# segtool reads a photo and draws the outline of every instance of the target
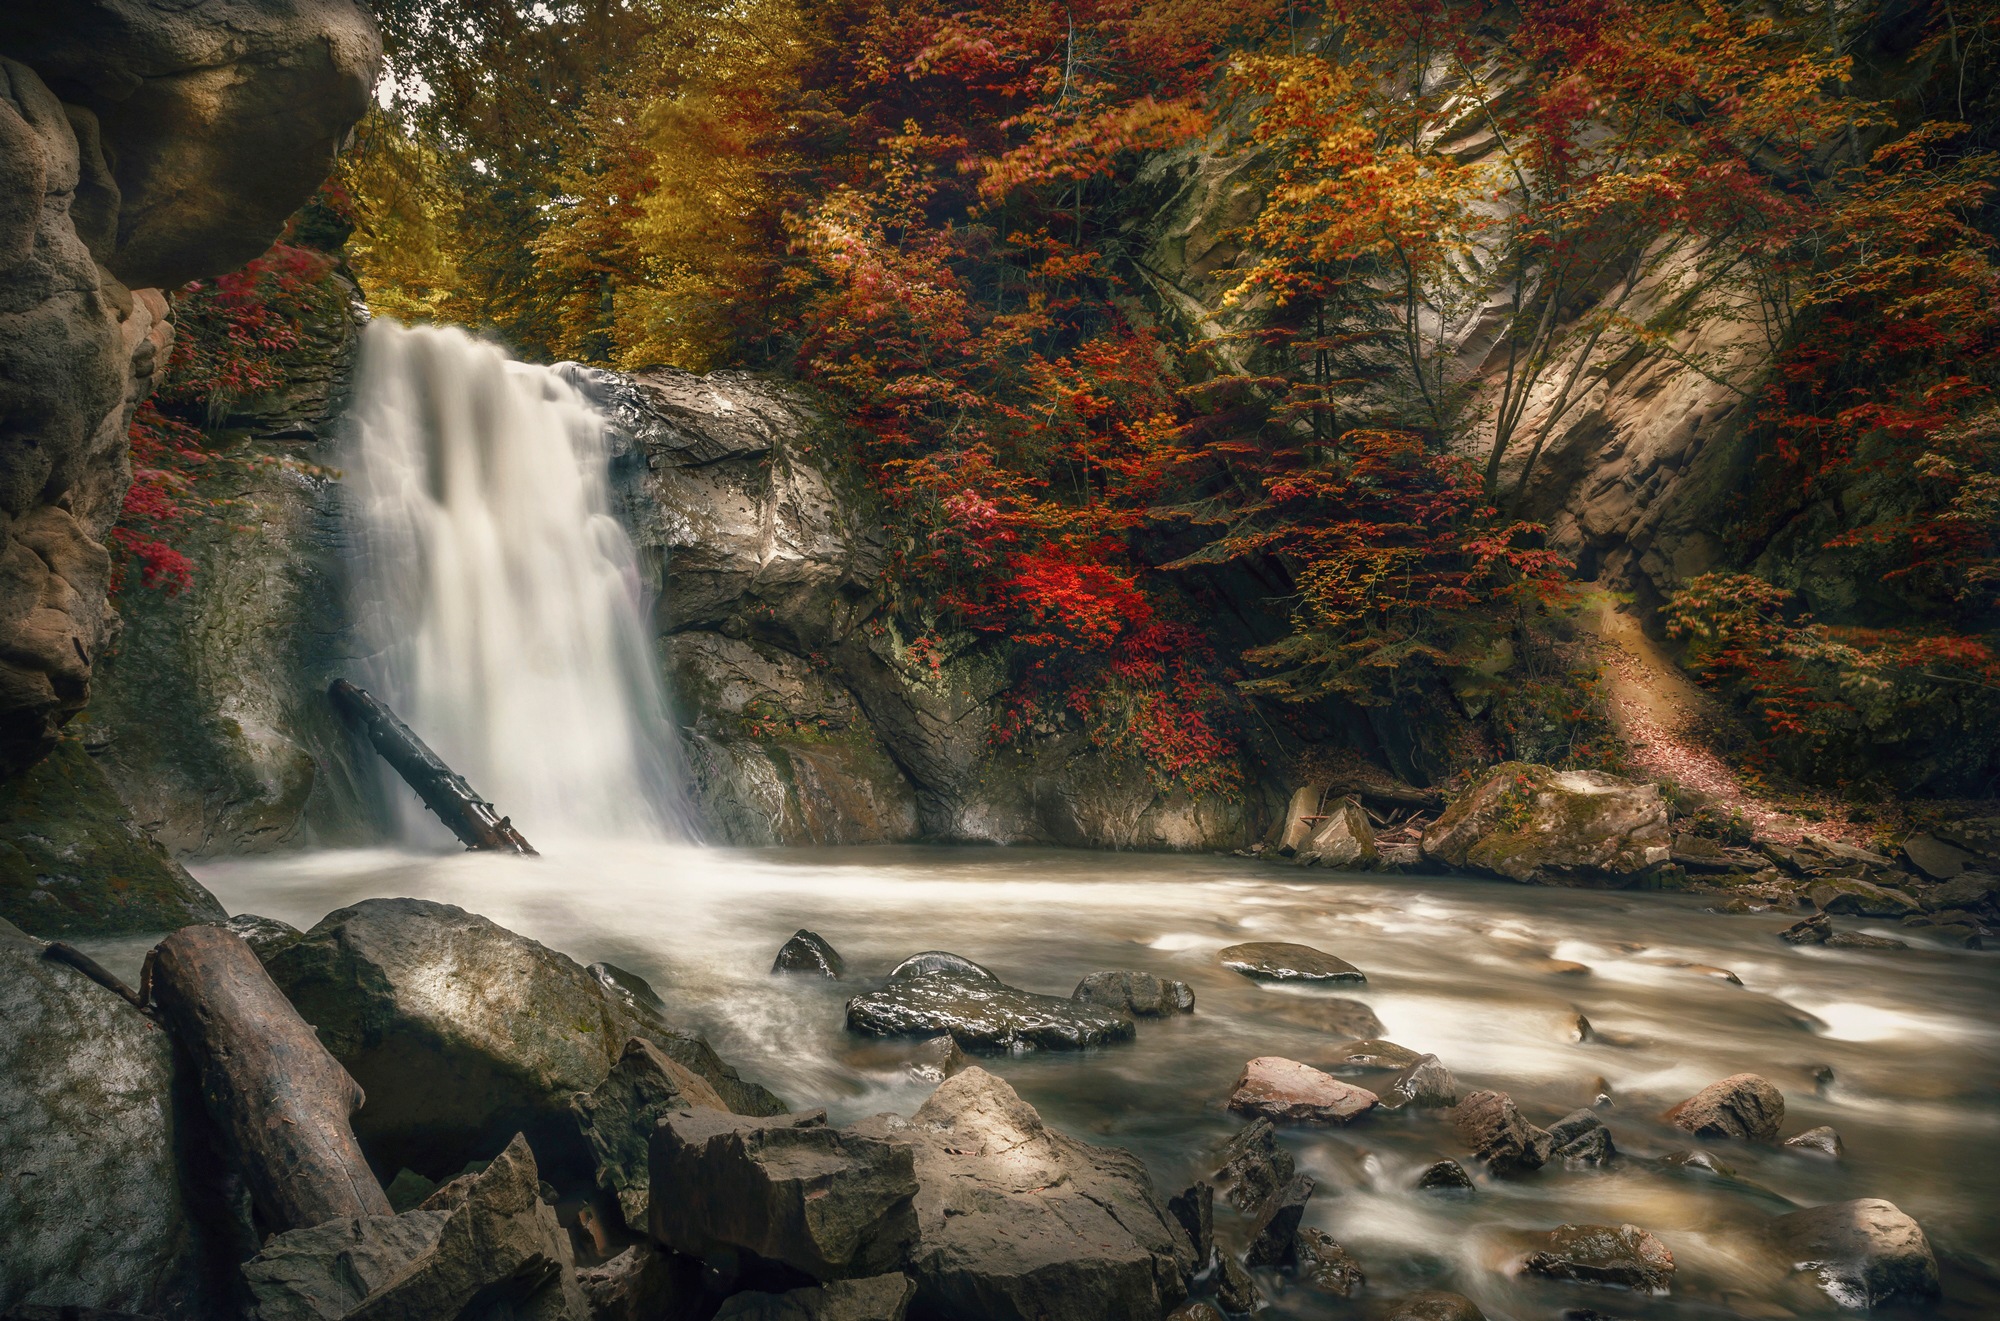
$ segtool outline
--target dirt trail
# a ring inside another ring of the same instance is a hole
[[[1644,634],[1636,617],[1624,610],[1608,592],[1592,591],[1576,621],[1598,640],[1608,706],[1615,731],[1630,749],[1635,770],[1670,778],[1740,812],[1761,836],[1792,843],[1808,831],[1839,838],[1856,833],[1830,803],[1826,820],[1809,821],[1748,787],[1723,750],[1743,744],[1746,737],[1735,716],[1710,695],[1699,689],[1654,640]]]

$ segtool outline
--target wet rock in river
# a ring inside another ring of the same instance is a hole
[[[1447,1291],[1427,1290],[1401,1298],[1392,1304],[1384,1321],[1486,1321],[1485,1314],[1473,1301],[1459,1294]]]
[[[1216,1301],[1225,1312],[1234,1315],[1248,1315],[1258,1310],[1263,1304],[1263,1296],[1246,1269],[1231,1256],[1225,1253],[1220,1259],[1217,1286]]]
[[[1334,1051],[1328,1063],[1328,1069],[1368,1071],[1383,1071],[1400,1070],[1415,1064],[1425,1056],[1389,1041],[1381,1040],[1359,1040],[1345,1043]]]
[[[1002,1050],[1017,1047],[1077,1049],[1130,1039],[1137,1031],[1132,1017],[1124,1012],[1011,988],[991,976],[967,976],[948,966],[933,972],[893,977],[882,987],[849,1000],[846,1009],[847,1028],[870,1036],[949,1035],[965,1049]]]
[[[1268,1056],[1248,1061],[1227,1103],[1230,1109],[1275,1120],[1306,1123],[1346,1123],[1378,1105],[1375,1093],[1354,1086],[1301,1063],[1280,1057]]]
[[[1365,1284],[1366,1276],[1359,1264],[1332,1238],[1320,1230],[1308,1227],[1298,1231],[1291,1261],[1298,1279],[1314,1289],[1340,1297],[1349,1297]]]
[[[1186,1232],[1192,1247],[1197,1270],[1204,1269],[1214,1253],[1213,1186],[1205,1182],[1197,1182],[1168,1200],[1168,1211]]]
[[[947,1034],[924,1041],[918,1046],[916,1056],[908,1066],[909,1072],[919,1080],[938,1084],[971,1065],[953,1037]]]
[[[898,1272],[861,1279],[840,1280],[778,1294],[749,1292],[731,1296],[714,1315],[714,1321],[902,1321],[916,1292],[914,1282]]]
[[[1920,911],[1922,906],[1915,898],[1901,891],[1851,879],[1823,879],[1812,885],[1808,892],[1811,901],[1823,914],[1897,917]]]
[[[1883,1199],[1860,1199],[1798,1211],[1776,1218],[1768,1228],[1771,1240],[1793,1271],[1810,1273],[1821,1289],[1841,1307],[1864,1310],[1892,1303],[1922,1304],[1940,1296],[1938,1268],[1927,1238],[1917,1223],[1893,1204]]]
[[[1460,1163],[1449,1158],[1432,1163],[1420,1174],[1415,1184],[1418,1190],[1440,1192],[1472,1191],[1475,1187],[1473,1179]]]
[[[302,937],[303,933],[296,928],[284,922],[254,914],[240,914],[231,917],[223,925],[245,941],[260,960],[267,960],[280,950]]]
[[[1825,913],[1820,913],[1785,928],[1778,933],[1779,938],[1788,943],[1798,945],[1817,945],[1826,943],[1832,934],[1830,919]]]
[[[1839,1160],[1844,1151],[1843,1143],[1837,1131],[1829,1126],[1818,1126],[1784,1140],[1782,1145],[1788,1149]]]
[[[1578,1109],[1548,1128],[1552,1144],[1550,1159],[1562,1161],[1567,1168],[1607,1165],[1617,1154],[1609,1131],[1595,1112],[1589,1109]]]
[[[1217,954],[1222,966],[1257,980],[1333,983],[1342,982],[1365,982],[1365,975],[1346,961],[1310,946],[1281,942],[1248,942],[1225,947]]]
[[[1526,1173],[1545,1165],[1554,1146],[1550,1133],[1527,1122],[1508,1094],[1494,1091],[1474,1091],[1447,1114],[1458,1136],[1494,1175],[1507,1176]]]
[[[917,1235],[903,1267],[918,1283],[915,1312],[963,1321],[1013,1321],[1028,1316],[1053,1321],[1154,1321],[1180,1301],[1194,1260],[1187,1236],[1159,1202],[1140,1158],[1121,1149],[1088,1145],[1053,1130],[1003,1080],[975,1066],[944,1083],[907,1122],[883,1115],[854,1127],[910,1149],[915,1158]]]
[[[668,1028],[637,996],[625,998],[566,956],[457,907],[414,899],[373,899],[332,913],[269,960],[270,975],[368,1095],[353,1125],[371,1156],[390,1169],[404,1165],[435,1178],[499,1149],[519,1130],[546,1155],[580,1150],[569,1108],[575,1094],[593,1090],[609,1075],[631,1037],[642,1036],[709,1084],[734,1111],[769,1114],[783,1107],[768,1091],[737,1076],[701,1038]]]
[[[967,980],[1000,981],[997,975],[978,963],[947,951],[926,951],[908,957],[891,970],[885,980],[892,982],[912,978],[944,974]]]
[[[1225,1321],[1226,1314],[1212,1302],[1205,1300],[1195,1300],[1184,1304],[1169,1314],[1165,1321]]]
[[[1278,1143],[1274,1126],[1269,1119],[1257,1118],[1238,1134],[1225,1149],[1217,1175],[1229,1204],[1239,1211],[1248,1212],[1264,1204],[1292,1179],[1297,1165],[1291,1153]]]
[[[1774,1085],[1758,1075],[1746,1073],[1732,1076],[1712,1084],[1671,1108],[1662,1118],[1671,1125],[1700,1137],[1766,1141],[1776,1140],[1785,1112],[1783,1095]]]
[[[1661,1293],[1668,1291],[1676,1265],[1670,1251],[1657,1237],[1633,1225],[1610,1226],[1565,1224],[1550,1232],[1545,1246],[1527,1256],[1522,1267],[1529,1273],[1550,1278],[1627,1288],[1640,1292]]]
[[[648,1150],[652,1132],[661,1117],[672,1111],[694,1107],[727,1110],[720,1096],[707,1081],[664,1054],[656,1045],[640,1037],[627,1040],[622,1056],[603,1083],[590,1093],[577,1095],[571,1106],[578,1128],[591,1152],[598,1186],[615,1197],[627,1225],[642,1232],[646,1227],[650,1182]]]
[[[665,1246],[700,1258],[721,1249],[754,1254],[822,1279],[876,1275],[896,1267],[914,1239],[916,1179],[911,1149],[876,1134],[828,1126],[824,1111],[759,1118],[695,1108],[666,1114],[651,1135],[650,1233]]]
[[[1245,1264],[1255,1267],[1275,1267],[1289,1259],[1305,1209],[1316,1188],[1316,1181],[1308,1175],[1299,1174],[1295,1176],[1260,1208],[1254,1221],[1245,1255]]]
[[[1398,1072],[1378,1093],[1382,1107],[1393,1109],[1413,1106],[1420,1109],[1448,1108],[1458,1102],[1458,1086],[1454,1075],[1433,1055],[1423,1055]]]
[[[1159,978],[1151,974],[1124,970],[1111,970],[1090,974],[1079,982],[1071,997],[1074,1001],[1143,1017],[1159,1017],[1193,1012],[1195,1003],[1194,993],[1184,982]]]
[[[844,961],[830,943],[816,933],[806,929],[799,929],[778,951],[771,969],[772,973],[804,973],[837,980],[844,974]]]
[[[1907,941],[1858,932],[1838,932],[1829,937],[1826,943],[1829,948],[1891,950],[1909,949]]]

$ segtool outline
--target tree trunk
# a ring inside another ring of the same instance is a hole
[[[493,804],[481,798],[463,778],[454,772],[383,703],[345,679],[336,679],[327,692],[338,714],[351,728],[366,736],[377,752],[405,779],[427,806],[470,850],[497,850],[533,855],[537,852],[513,826],[509,818],[497,815]]]
[[[241,1173],[265,1226],[276,1233],[348,1217],[394,1214],[364,1157],[348,1120],[364,1099],[362,1089],[333,1057],[271,979],[253,951],[239,936],[219,926],[190,926],[168,936],[148,956],[145,976],[154,1002],[172,1032],[197,1063],[204,1101]]]

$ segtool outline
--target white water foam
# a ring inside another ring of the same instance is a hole
[[[511,360],[500,348],[455,329],[404,326],[378,318],[365,331],[345,476],[360,555],[356,597],[362,631],[373,649],[359,680],[388,702],[415,732],[538,843],[567,836],[656,837],[683,833],[675,803],[667,713],[634,547],[612,511],[608,479],[609,437],[605,420],[556,371]],[[406,838],[442,842],[443,830],[399,783],[391,787]]]

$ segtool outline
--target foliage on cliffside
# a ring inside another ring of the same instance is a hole
[[[1244,701],[1482,711],[1487,753],[1523,752],[1519,729],[1586,725],[1587,676],[1565,676],[1558,618],[1567,568],[1507,500],[1593,381],[1718,315],[1759,321],[1776,363],[1686,361],[1760,394],[1752,438],[1764,483],[1738,522],[1746,568],[1779,522],[1830,506],[1817,553],[1841,575],[1896,583],[1920,613],[1879,639],[1976,685],[1993,615],[1996,443],[1978,416],[1993,385],[1992,20],[1943,5],[1845,11],[1674,0],[1406,0],[1220,6],[1198,0],[756,1],[734,4],[606,0],[496,6],[406,1],[383,7],[400,94],[347,172],[360,201],[357,266],[379,307],[485,325],[525,353],[622,365],[774,365],[821,385],[860,426],[865,467],[894,514],[889,601],[915,627],[1004,640],[1018,681],[994,738],[1064,718],[1191,785],[1231,773]],[[1164,339],[1126,279],[1142,242],[1120,200],[1146,154],[1198,139],[1259,150],[1270,201],[1248,227],[1242,305],[1256,309],[1258,377],[1225,374],[1220,355]],[[1534,675],[1550,720],[1469,697],[1510,657]],[[1695,657],[1717,679],[1790,684],[1768,646]],[[1599,741],[1577,735],[1548,755],[1593,758]]]

